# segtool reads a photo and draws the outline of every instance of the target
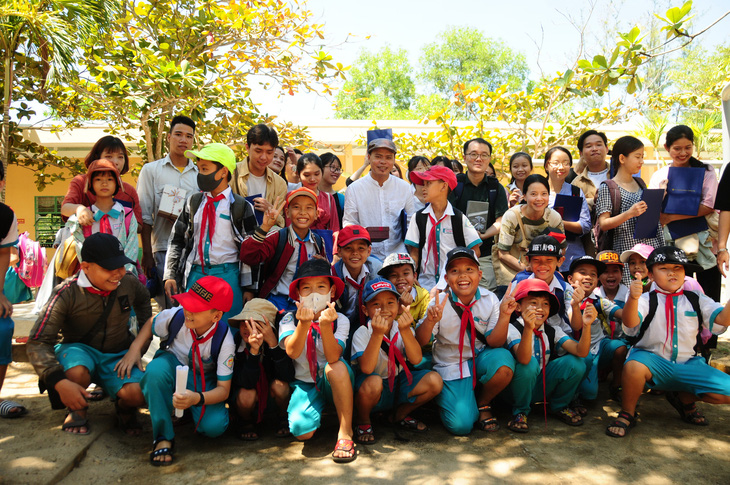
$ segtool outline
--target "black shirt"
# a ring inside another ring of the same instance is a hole
[[[726,168],[723,173],[718,186],[715,202],[714,209],[724,211],[730,211],[730,171]]]

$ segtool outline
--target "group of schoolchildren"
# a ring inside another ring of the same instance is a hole
[[[544,410],[570,426],[580,426],[587,411],[584,402],[597,399],[599,379],[610,374],[609,393],[623,408],[605,433],[622,438],[636,423],[636,402],[645,387],[664,390],[684,420],[696,425],[708,424],[694,402],[730,403],[730,378],[695,355],[696,337],[722,333],[730,320],[730,305],[723,308],[685,281],[685,270],[694,269],[682,251],[673,247],[647,248],[641,245],[620,255],[611,251],[574,259],[564,276],[558,270],[563,260],[565,234],[551,227],[531,241],[527,252],[528,268],[517,275],[501,300],[480,285],[479,235],[466,217],[457,217],[447,197],[457,184],[452,171],[438,166],[413,176],[414,183],[424,185],[427,207],[413,216],[404,240],[410,252],[389,254],[383,262],[371,255],[371,237],[366,228],[356,225],[342,227],[335,240],[336,263],[329,263],[321,236],[311,229],[318,216],[318,195],[307,187],[297,188],[266,210],[259,225],[251,205],[230,189],[229,182],[235,167],[235,154],[222,144],[211,144],[189,154],[198,161],[200,192],[189,198],[171,234],[165,270],[165,289],[182,307],[165,310],[146,321],[124,355],[112,362],[111,378],[131,379],[153,335],[162,341],[161,349],[136,381],[150,411],[154,442],[151,463],[159,467],[174,462],[173,410],[188,409],[199,433],[215,437],[227,430],[230,414],[236,417],[239,438],[256,440],[267,409],[274,409],[277,435],[307,440],[315,434],[328,403],[333,404],[339,426],[333,461],[349,462],[357,458],[356,444],[376,443],[373,415],[386,412],[395,427],[419,433],[428,429],[413,411],[433,400],[445,427],[455,435],[500,429],[492,404],[500,399],[512,406],[508,429],[526,434],[531,406],[542,401]],[[176,391],[176,367],[190,366],[185,391]],[[87,245],[85,269],[96,263],[111,271],[114,263],[94,257]],[[634,278],[629,288],[620,283],[625,262]],[[73,431],[88,430],[88,422],[74,415]],[[40,335],[45,324],[43,314],[32,331]],[[102,289],[88,270],[89,287]],[[94,177],[90,179],[99,196],[105,193]],[[119,253],[115,264],[132,262]],[[282,213],[289,226],[277,227]],[[46,383],[59,383],[59,374]],[[120,183],[114,176],[104,183]]]

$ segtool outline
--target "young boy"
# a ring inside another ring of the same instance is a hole
[[[12,339],[14,331],[14,323],[11,318],[13,311],[13,306],[4,293],[5,275],[8,269],[10,262],[11,248],[18,243],[18,234],[17,219],[12,209],[0,202],[0,389],[1,391],[8,365],[12,360]],[[0,418],[16,418],[27,414],[27,409],[19,403],[7,399],[0,401]],[[0,193],[5,189],[4,169],[0,163]]]
[[[253,266],[263,263],[261,269],[261,279],[258,296],[274,303],[279,310],[296,311],[295,303],[289,299],[289,287],[295,273],[304,262],[316,256],[327,259],[323,239],[309,229],[317,218],[317,194],[306,188],[299,188],[287,194],[286,200],[265,212],[262,224],[255,231],[253,235],[245,240],[240,249],[240,258],[244,263]],[[287,219],[291,221],[291,225],[271,234],[267,234],[275,224],[283,208]]]
[[[580,341],[573,340],[558,326],[545,325],[549,317],[556,314],[559,308],[559,301],[545,282],[532,277],[517,284],[512,296],[508,290],[502,304],[500,318],[509,318],[516,309],[521,315],[509,328],[506,345],[514,354],[517,361],[512,381],[508,389],[513,405],[513,415],[508,425],[509,429],[520,434],[528,432],[527,416],[530,412],[532,403],[541,400],[550,406],[551,413],[568,425],[578,426],[583,424],[582,417],[568,406],[585,372],[586,366],[584,360],[589,351],[591,336],[591,325],[596,316],[595,306],[588,306],[584,312]]]
[[[637,272],[641,279],[643,286],[643,292],[648,292],[655,289],[646,262],[649,256],[655,249],[647,244],[637,244],[630,250],[624,251],[621,255],[621,261],[628,264],[630,275],[632,280],[637,277]],[[704,291],[696,279],[690,277],[685,275],[683,289],[687,291],[693,291],[704,294]]]
[[[596,259],[606,265],[605,270],[599,276],[600,285],[594,290],[594,295],[611,301],[622,309],[628,297],[629,288],[621,282],[622,278],[624,265],[620,260],[620,256],[617,252],[610,250],[604,250],[597,254]],[[619,325],[615,326],[612,325],[613,334],[609,338],[619,338],[622,333]]]
[[[81,248],[86,237],[98,232],[113,235],[121,242],[126,256],[136,263],[139,252],[139,242],[137,232],[137,221],[131,208],[126,208],[114,198],[123,187],[121,178],[115,164],[102,158],[91,163],[87,171],[86,186],[86,192],[95,196],[95,202],[90,209],[93,215],[93,223],[89,226],[80,225],[75,215],[69,219],[70,229],[76,241],[77,254],[81,254]],[[137,271],[136,264],[127,264],[126,270],[136,275]]]
[[[610,336],[616,333],[610,322],[622,319],[622,309],[610,300],[594,295],[599,278],[606,269],[607,265],[589,256],[583,256],[572,260],[570,267],[568,280],[574,289],[572,303],[571,301],[573,318],[588,306],[593,306],[596,310],[597,319],[593,323],[591,327],[591,342],[589,352],[585,359],[586,373],[580,385],[576,399],[571,403],[570,407],[582,416],[587,416],[587,410],[581,400],[595,400],[598,392],[598,375],[599,371],[610,368],[613,372],[613,380],[609,387],[611,396],[614,400],[619,401],[621,373],[628,349],[626,343],[619,339],[614,339]]]
[[[293,363],[284,350],[278,346],[277,309],[274,304],[264,299],[254,298],[246,303],[241,313],[229,320],[229,325],[241,330],[234,338],[236,345],[233,382],[235,399],[234,404],[241,421],[238,431],[239,438],[245,441],[256,441],[259,437],[255,426],[262,421],[269,398],[273,398],[278,412],[277,437],[285,437],[290,434],[286,412],[289,401],[290,389],[289,382],[294,379]]]
[[[411,256],[419,269],[418,274],[419,284],[429,291],[438,283],[445,266],[447,253],[456,247],[473,248],[478,258],[481,238],[467,217],[448,202],[448,195],[457,185],[456,176],[452,170],[443,166],[431,166],[426,172],[411,172],[409,176],[413,184],[425,186],[425,200],[429,205],[415,214],[410,223],[405,239],[405,243]]]
[[[699,400],[714,404],[730,404],[730,376],[708,365],[695,351],[700,331],[706,329],[717,335],[722,334],[730,323],[730,301],[724,307],[705,295],[682,289],[686,271],[699,270],[699,266],[689,262],[685,252],[671,245],[654,249],[646,261],[649,275],[657,287],[642,295],[640,278],[632,282],[629,298],[625,305],[623,323],[625,332],[633,344],[625,363],[622,380],[622,410],[605,431],[611,437],[624,437],[636,423],[636,407],[639,397],[645,386],[666,391],[668,399],[687,423],[704,426],[710,424],[697,408],[695,402]]]
[[[222,321],[224,313],[231,309],[234,293],[227,281],[215,276],[204,276],[196,281],[187,292],[172,296],[183,307],[164,310],[144,325],[117,370],[121,375],[141,362],[141,356],[154,334],[162,340],[161,347],[146,368],[140,384],[149,408],[154,440],[150,461],[153,466],[170,466],[174,460],[174,431],[172,419],[173,409],[191,409],[197,432],[208,437],[218,437],[227,429],[229,418],[225,404],[230,392],[235,348],[233,338],[228,325]],[[189,369],[185,391],[176,393],[176,366],[187,365]]]
[[[309,440],[320,426],[321,416],[327,401],[334,402],[339,423],[338,440],[332,455],[334,462],[344,463],[353,461],[357,455],[352,437],[353,389],[353,372],[342,358],[349,330],[349,322],[345,316],[336,312],[334,303],[342,294],[344,287],[343,281],[331,274],[331,267],[326,260],[317,258],[305,262],[300,265],[289,288],[289,297],[296,302],[296,313],[290,312],[281,321],[279,331],[279,344],[294,362],[295,379],[291,384],[293,391],[288,405],[289,425],[292,434],[299,440]]]
[[[366,229],[358,225],[350,225],[339,231],[337,241],[337,253],[340,258],[333,266],[333,274],[345,282],[345,287],[342,295],[338,301],[336,306],[339,312],[344,314],[350,320],[350,333],[344,355],[348,359],[350,355],[350,346],[354,332],[362,325],[366,324],[367,318],[363,312],[363,293],[365,285],[377,276],[382,264],[378,259],[371,256],[371,246],[370,235]]]
[[[189,289],[199,279],[205,275],[212,275],[224,279],[230,286],[233,292],[233,305],[224,313],[223,322],[227,323],[228,318],[241,312],[246,288],[248,300],[252,295],[250,291],[255,288],[256,275],[251,268],[241,263],[238,256],[246,235],[253,232],[257,224],[252,206],[242,197],[232,192],[229,183],[236,166],[235,154],[228,146],[218,143],[211,143],[196,151],[186,150],[185,156],[196,160],[198,171],[197,180],[201,192],[189,197],[172,230],[167,251],[164,277],[166,294],[170,297],[183,288]]]
[[[430,304],[426,317],[417,325],[416,336],[419,344],[424,345],[433,338],[433,354],[434,370],[438,372],[444,381],[443,388],[437,399],[443,424],[454,435],[464,435],[469,434],[477,420],[479,428],[485,431],[496,431],[500,427],[493,413],[490,403],[510,382],[514,368],[514,359],[504,347],[510,315],[503,319],[499,301],[493,293],[478,286],[482,275],[477,257],[473,250],[463,247],[456,247],[448,253],[445,267],[448,290],[440,302],[438,295]],[[474,390],[478,379],[481,385],[476,400]]]
[[[400,295],[399,300],[400,304],[410,308],[410,312],[414,322],[413,327],[425,317],[430,300],[429,292],[420,286],[416,280],[416,265],[408,253],[393,253],[388,255],[381,269],[378,274],[393,283]],[[423,358],[415,368],[431,370],[432,366],[432,346],[430,342],[422,347]]]
[[[534,238],[530,244],[526,255],[528,262],[527,270],[518,273],[512,281],[512,286],[516,287],[520,282],[526,279],[538,279],[545,282],[559,301],[558,311],[549,317],[547,323],[553,326],[560,327],[566,335],[571,335],[582,328],[579,321],[573,327],[571,302],[573,290],[557,269],[562,265],[564,258],[561,253],[561,245],[566,237],[557,229],[547,228],[544,233]]]
[[[376,278],[366,284],[364,299],[364,311],[369,318],[369,323],[359,328],[354,334],[352,362],[357,364],[355,401],[359,423],[356,429],[356,440],[363,444],[374,444],[376,440],[372,428],[370,415],[372,411],[383,411],[394,410],[393,420],[401,428],[418,432],[426,432],[426,425],[410,416],[411,412],[432,399],[442,391],[442,379],[436,372],[427,370],[409,370],[406,361],[417,365],[421,359],[421,348],[416,340],[412,326],[413,320],[408,307],[399,303],[400,294],[392,283],[382,278]]]

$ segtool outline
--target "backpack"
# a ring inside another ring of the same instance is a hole
[[[41,286],[47,264],[45,249],[41,247],[39,242],[31,240],[27,231],[19,236],[18,247],[19,259],[17,271],[19,277],[27,287],[32,288]]]
[[[699,294],[693,291],[685,291],[683,294],[687,297],[693,310],[697,314],[698,326],[697,342],[694,348],[695,351],[707,360],[709,360],[711,345],[705,344],[702,340],[701,335],[703,324],[703,317],[699,301],[700,297]],[[652,321],[656,313],[658,305],[658,299],[656,291],[651,291],[649,294],[649,311],[640,326],[637,335],[633,336],[626,336],[627,340],[632,346],[637,344],[643,337],[648,327]]]
[[[596,250],[599,252],[605,250],[609,250],[613,249],[613,229],[606,231],[602,231],[597,220],[594,226],[594,233],[596,244]],[[612,179],[607,179],[601,183],[606,185],[609,191],[612,209],[609,217],[614,217],[621,213],[621,192],[617,183]],[[642,178],[634,177],[641,190],[646,190],[647,187]]]
[[[171,320],[168,327],[168,338],[160,342],[160,348],[164,350],[168,349],[183,326],[185,319],[184,311],[180,307]],[[219,321],[215,333],[211,339],[211,355],[214,362],[217,362],[223,342],[229,330],[228,325]]]
[[[555,349],[555,345],[554,341],[555,337],[555,328],[548,324],[543,324],[542,328],[548,338],[548,347],[550,354],[547,363],[551,362],[558,357]],[[512,321],[511,324],[522,334],[524,330],[524,325],[518,321]],[[543,373],[545,370],[543,368]]]
[[[426,230],[428,219],[424,209],[415,213],[415,220],[419,233],[419,244],[418,246],[419,256],[418,262],[419,268],[423,261],[422,256],[423,249],[426,245]],[[453,208],[455,214],[451,218],[451,222],[454,240],[457,247],[465,247],[466,245],[463,230],[463,220],[464,214],[456,208]],[[440,269],[436,268],[436,272]]]

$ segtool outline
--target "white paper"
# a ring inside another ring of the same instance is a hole
[[[181,393],[186,390],[188,375],[189,366],[181,366],[176,366],[176,376],[175,393]],[[175,416],[179,418],[183,416],[183,410],[175,408]]]

